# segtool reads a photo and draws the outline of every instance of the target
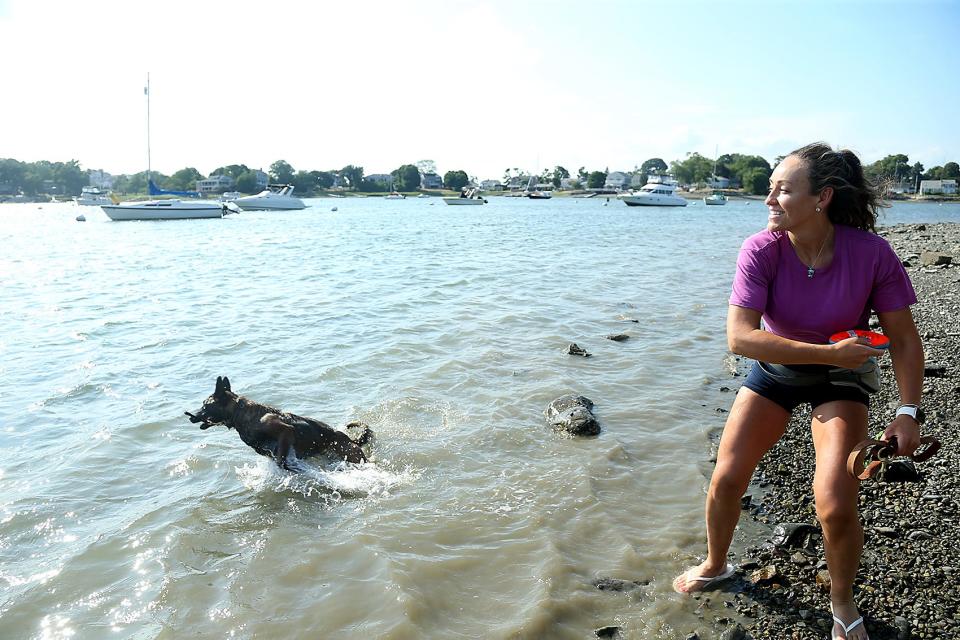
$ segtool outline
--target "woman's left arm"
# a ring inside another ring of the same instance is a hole
[[[909,307],[898,310],[877,314],[885,335],[890,339],[890,351],[901,404],[909,404],[920,405],[924,373],[924,355],[921,341]],[[908,415],[895,416],[884,432],[883,438],[888,440],[891,435],[897,437],[899,455],[911,455],[919,444],[920,432],[920,425]]]

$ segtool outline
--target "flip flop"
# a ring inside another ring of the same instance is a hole
[[[853,477],[862,480],[871,479],[879,473],[885,462],[896,455],[897,445],[896,437],[892,437],[888,440],[879,440],[867,439],[856,445],[849,455],[847,461],[847,471]],[[934,436],[923,436],[920,441],[920,446],[914,454],[908,457],[917,462],[925,461],[934,455],[939,449],[941,444]]]
[[[831,640],[844,640],[847,638],[847,634],[858,626],[863,624],[863,616],[859,617],[848,625],[835,615],[833,615],[833,609],[831,604],[831,612],[835,626],[838,625],[843,629],[843,636],[836,635],[831,628]]]
[[[701,576],[688,577],[684,573],[684,581],[685,585],[692,583],[703,583],[701,587],[695,591],[703,591],[711,585],[730,578],[734,575],[736,568],[728,562],[725,566],[724,571],[717,575],[709,577]],[[680,591],[674,587],[674,590],[680,593],[693,593],[694,591]]]

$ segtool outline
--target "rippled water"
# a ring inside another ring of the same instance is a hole
[[[621,625],[629,638],[670,638],[696,630],[711,638],[711,624],[695,615],[695,604],[672,593],[669,582],[703,547],[702,509],[710,432],[720,427],[731,395],[718,391],[728,381],[723,323],[736,252],[743,237],[766,223],[763,203],[736,201],[723,208],[636,209],[600,199],[494,199],[484,207],[447,207],[435,199],[315,199],[304,212],[243,213],[220,220],[113,223],[94,208],[77,224],[73,205],[0,205],[0,452],[0,638],[336,637],[358,634],[374,638],[584,638],[599,626]],[[235,392],[339,426],[359,418],[377,434],[371,465],[311,466],[298,477],[280,471],[221,427],[202,432],[182,415],[198,408],[219,375],[229,375]],[[566,439],[548,429],[541,414],[550,400],[570,391],[592,398],[604,430],[596,439]],[[958,206],[897,205],[886,221],[960,220]],[[599,591],[590,582],[604,576],[651,582],[630,594]],[[572,340],[594,354],[588,360],[563,353]],[[627,333],[626,343],[603,339],[611,333]]]

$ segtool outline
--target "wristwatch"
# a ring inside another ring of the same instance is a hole
[[[925,414],[922,408],[914,404],[904,404],[898,408],[895,414],[895,418],[901,415],[906,415],[912,418],[918,425],[923,425],[925,418]]]

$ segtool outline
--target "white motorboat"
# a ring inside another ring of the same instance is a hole
[[[386,199],[392,199],[397,200],[402,199],[406,199],[406,195],[393,191],[395,192],[391,192],[387,195],[383,197]]]
[[[727,198],[722,192],[716,191],[709,196],[704,197],[703,201],[705,205],[725,205],[727,202]]]
[[[454,197],[444,197],[442,198],[445,203],[449,205],[479,205],[486,204],[487,200],[480,195],[479,190],[475,189],[462,190],[460,196]]]
[[[529,199],[548,199],[552,198],[552,192],[545,190],[538,190],[534,191],[531,191],[526,194]]]
[[[291,195],[294,189],[294,185],[278,184],[271,184],[263,191],[255,195],[239,197],[232,202],[245,211],[258,210],[299,210],[307,207],[302,200]]]
[[[687,206],[688,201],[684,198],[675,194],[677,185],[671,182],[652,182],[647,184],[638,191],[633,191],[627,194],[622,194],[618,196],[627,206]]]
[[[241,197],[242,197],[242,193],[238,191],[228,191],[221,194],[220,199],[221,202],[232,202]]]
[[[221,218],[226,214],[231,212],[228,204],[210,201],[152,200],[148,201],[138,201],[106,205],[100,205],[104,212],[111,220],[118,221],[147,220],[162,220],[216,218]]]
[[[78,205],[85,206],[99,206],[112,204],[112,201],[108,193],[94,186],[88,186],[82,188],[80,196],[73,198]]]

